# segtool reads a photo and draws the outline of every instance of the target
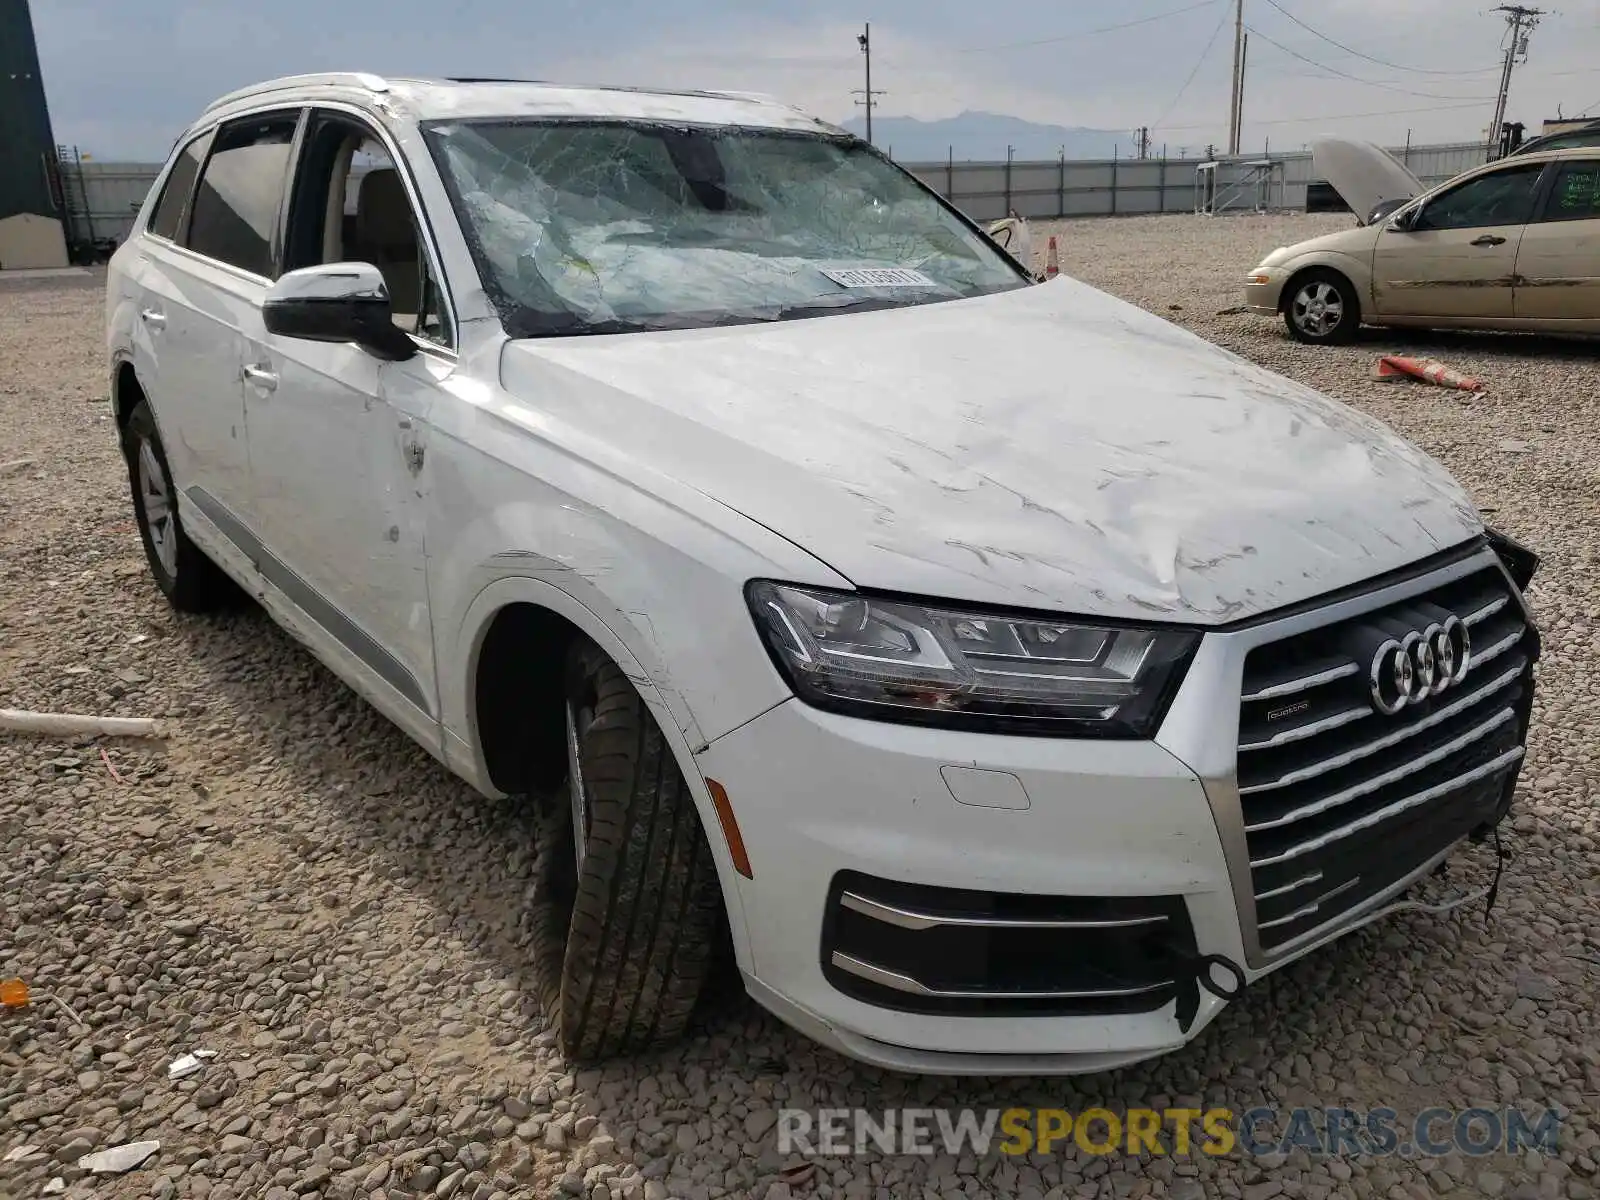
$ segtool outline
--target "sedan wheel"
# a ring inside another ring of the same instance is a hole
[[[1297,340],[1310,343],[1343,343],[1353,339],[1360,322],[1359,305],[1348,282],[1331,271],[1304,275],[1295,285],[1284,314],[1289,331]]]

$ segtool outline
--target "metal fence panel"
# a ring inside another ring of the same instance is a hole
[[[1071,160],[1064,162],[1021,162],[1006,163],[971,161],[901,164],[976,220],[991,221],[1007,215],[1008,206],[1029,219],[1074,216],[1192,212],[1195,205],[1195,172],[1200,160],[1193,159]],[[1308,152],[1240,157],[1218,167],[1218,192],[1234,190],[1248,175],[1247,163],[1269,158],[1277,165],[1268,206],[1302,212],[1306,205],[1307,184],[1320,181]],[[1486,161],[1487,149],[1481,142],[1394,148],[1390,150],[1427,186],[1442,182]],[[1246,187],[1229,208],[1252,208],[1257,197],[1254,187]]]
[[[82,164],[84,191],[87,198],[89,219],[92,223],[95,237],[114,238],[118,243],[125,240],[137,213],[159,173],[160,165],[90,161]]]

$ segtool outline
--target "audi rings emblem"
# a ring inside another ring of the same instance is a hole
[[[1467,673],[1470,656],[1470,638],[1468,628],[1458,617],[1451,615],[1443,621],[1383,642],[1375,653],[1369,672],[1369,689],[1372,702],[1379,712],[1392,716],[1410,704],[1420,703],[1460,683]]]

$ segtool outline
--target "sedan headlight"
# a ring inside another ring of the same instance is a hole
[[[996,732],[1135,738],[1152,736],[1200,639],[1196,632],[1070,620],[1040,619],[926,605],[756,580],[746,590],[752,612],[776,663],[802,700],[818,707],[876,719],[981,729]]]

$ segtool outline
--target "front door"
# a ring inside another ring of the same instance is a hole
[[[247,399],[253,501],[269,556],[261,569],[290,601],[332,637],[366,672],[427,718],[437,714],[432,631],[426,583],[426,549],[423,519],[426,482],[422,436],[432,398],[454,361],[435,341],[441,326],[422,312],[429,289],[397,278],[391,290],[400,320],[426,349],[407,362],[385,363],[352,344],[323,343],[268,334],[258,314],[245,344],[243,371]],[[378,260],[387,277],[397,261],[424,275],[414,232],[408,252],[399,234],[411,226],[407,195],[384,142],[349,116],[314,112],[306,128],[284,236],[284,270],[330,262]]]
[[[1509,318],[1513,316],[1513,286],[1519,245],[1531,211],[1544,164],[1516,164],[1478,175],[1426,201],[1410,226],[1401,230],[1388,224],[1379,236],[1373,262],[1374,299],[1378,314],[1395,317],[1461,319]]]
[[[1558,328],[1565,322],[1600,322],[1600,158],[1565,161],[1555,164],[1552,188],[1547,191],[1538,216],[1523,235],[1516,268],[1515,315],[1520,319],[1555,323]]]

